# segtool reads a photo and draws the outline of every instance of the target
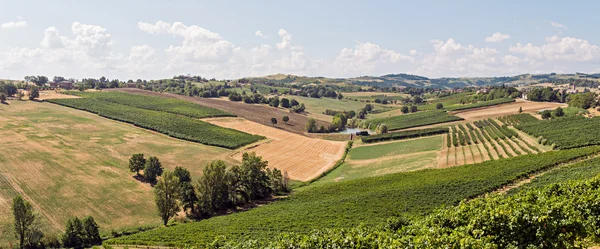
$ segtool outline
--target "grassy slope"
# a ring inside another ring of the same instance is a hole
[[[157,155],[166,169],[172,170],[176,165],[188,168],[194,177],[199,176],[204,166],[211,160],[220,159],[236,164],[228,157],[230,150],[188,142],[176,139],[127,124],[106,119],[90,113],[48,103],[11,101],[9,105],[0,105],[0,135],[3,139],[3,146],[0,158],[0,245],[13,239],[10,228],[11,216],[8,202],[16,192],[9,184],[9,179],[43,210],[35,209],[39,213],[45,212],[55,219],[61,230],[68,218],[74,215],[93,215],[104,233],[114,229],[145,225],[158,225],[160,220],[156,213],[153,195],[151,187],[134,179],[127,166],[127,159],[134,153],[143,153],[147,156]],[[48,219],[43,218],[48,230],[55,231]]]
[[[217,236],[221,235],[234,240],[242,240],[246,238],[262,239],[272,237],[282,232],[296,232],[305,233],[313,229],[353,227],[361,223],[369,225],[380,224],[390,217],[402,213],[418,215],[425,214],[442,205],[452,205],[466,198],[476,196],[501,186],[528,173],[543,169],[564,161],[571,160],[592,153],[597,153],[599,147],[550,152],[539,155],[530,155],[501,160],[444,169],[416,171],[321,185],[310,185],[297,191],[289,198],[245,212],[212,218],[198,222],[144,232],[108,241],[108,243],[127,244],[156,244],[169,245],[202,244],[210,242]]]
[[[351,150],[349,158],[353,160],[375,159],[376,158],[420,152],[437,150],[441,147],[442,137],[440,136],[431,136],[433,137],[417,138],[419,139],[372,145],[362,146]]]

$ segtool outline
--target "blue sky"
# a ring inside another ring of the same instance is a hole
[[[548,1],[434,1],[136,1],[58,1],[2,1],[0,12],[0,78],[21,78],[25,75],[37,74],[80,78],[106,76],[110,78],[128,79],[170,77],[177,74],[196,74],[211,78],[235,78],[280,73],[287,73],[314,76],[347,77],[393,73],[412,73],[430,77],[493,76],[551,72],[600,72],[600,35],[594,30],[600,23],[600,16],[594,12],[600,8],[600,2],[586,1],[556,3]]]

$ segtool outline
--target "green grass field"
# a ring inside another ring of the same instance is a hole
[[[335,228],[351,228],[362,224],[373,226],[382,224],[390,217],[402,214],[413,215],[424,215],[443,205],[454,205],[465,199],[475,197],[496,189],[526,175],[561,163],[599,152],[600,147],[589,147],[571,150],[555,151],[540,154],[523,156],[443,169],[433,169],[365,178],[335,183],[310,185],[299,189],[288,198],[244,212],[207,219],[202,221],[153,230],[109,240],[104,243],[113,244],[162,245],[180,246],[187,245],[205,245],[214,241],[216,236],[225,236],[228,240],[241,241],[252,239],[266,239],[273,238],[283,232],[308,233],[314,229]]]
[[[433,137],[418,138],[418,139],[387,143],[357,147],[351,150],[349,157],[349,159],[354,160],[376,159],[377,158],[421,152],[437,150],[441,149],[442,136],[431,136]]]
[[[224,160],[231,164],[238,164],[229,157],[231,150],[176,139],[128,124],[107,119],[91,113],[49,103],[26,101],[9,101],[9,105],[0,105],[0,137],[2,137],[2,152],[0,158],[0,245],[15,241],[12,232],[12,214],[10,210],[10,199],[19,192],[32,202],[35,210],[40,216],[48,233],[55,232],[64,228],[67,219],[76,215],[80,217],[92,215],[99,224],[103,233],[108,234],[110,230],[142,226],[153,226],[161,223],[156,211],[152,188],[147,184],[134,179],[128,169],[128,158],[135,153],[143,153],[147,156],[158,156],[165,168],[172,170],[177,166],[188,168],[194,177],[198,177],[207,163],[216,159]]]
[[[291,95],[283,95],[281,98],[295,99],[299,102],[304,104],[308,113],[308,115],[316,119],[330,122],[332,120],[332,116],[330,116],[323,114],[325,111],[327,109],[339,111],[348,111],[353,110],[358,113],[359,110],[365,107],[366,103],[355,101],[345,99],[341,100],[330,98],[313,98]],[[375,110],[385,108],[387,108],[382,105],[370,103],[375,106]]]

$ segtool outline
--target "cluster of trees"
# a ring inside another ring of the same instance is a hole
[[[551,87],[544,87],[542,88],[535,88],[531,89],[529,93],[527,95],[528,99],[532,101],[547,102],[556,102],[565,103],[567,100],[567,91],[565,90],[559,91],[557,88],[556,90]]]
[[[16,237],[19,241],[19,248],[23,249],[48,248],[84,248],[91,247],[95,245],[100,245],[102,242],[99,231],[99,227],[93,218],[89,216],[81,220],[76,217],[68,220],[65,228],[65,232],[60,239],[53,236],[46,236],[41,230],[41,226],[38,218],[31,204],[20,196],[16,196],[12,202],[12,209],[14,221],[14,232]]]
[[[293,92],[292,90],[290,93],[292,95],[296,95],[305,97],[316,98],[323,98],[321,97],[333,98],[342,99],[343,95],[340,93],[338,93],[328,85],[321,85],[317,86],[304,86],[301,90]]]
[[[408,106],[405,105],[401,107],[401,111],[403,114],[410,113],[408,112],[413,113],[418,111],[418,109],[416,105],[412,105]],[[436,105],[436,109],[442,109],[443,107],[443,105],[439,106],[440,105]],[[439,107],[441,108],[438,108]]]
[[[10,97],[15,97],[21,101],[24,96],[23,90],[28,90],[30,94],[29,97],[32,100],[39,97],[39,88],[34,85],[28,85],[23,83],[19,83],[15,84],[11,82],[0,82],[0,103],[4,103]]]
[[[599,104],[596,100],[596,94],[591,92],[587,92],[587,93],[574,94],[570,94],[567,99],[568,103],[569,106],[574,107],[578,107],[583,109],[587,109],[591,107],[595,107]]]
[[[283,174],[280,170],[267,168],[268,163],[254,153],[243,153],[242,158],[242,164],[227,168],[226,164],[219,160],[209,163],[203,171],[202,175],[194,187],[189,171],[178,166],[173,172],[166,171],[155,186],[155,201],[164,225],[182,209],[192,218],[206,218],[216,215],[229,209],[244,205],[260,199],[267,198],[274,194],[281,194],[289,192],[287,173]]]
[[[114,88],[118,88],[125,84],[121,82],[117,79],[110,80],[103,76],[98,79],[90,78],[83,78],[77,87],[81,90],[89,89],[93,89]],[[141,84],[142,80],[139,79],[138,80]],[[129,81],[133,82],[132,80]]]
[[[517,98],[521,96],[521,92],[514,87],[510,87],[503,85],[499,86],[493,86],[489,88],[487,93],[481,93],[466,97],[461,99],[461,104],[476,103],[480,101],[489,101],[497,99],[510,98]]]
[[[164,169],[161,163],[157,157],[153,156],[148,159],[149,160],[145,159],[144,154],[139,154],[133,154],[129,161],[129,167],[130,171],[136,173],[136,176],[141,176],[139,172],[142,170],[144,171],[143,178],[146,182],[155,183],[157,178],[163,174]]]
[[[328,109],[326,109],[325,112],[322,113],[329,116],[334,116],[339,113],[341,113],[345,115],[348,119],[351,119],[355,117],[356,116],[356,112],[354,110],[346,111],[340,111]]]

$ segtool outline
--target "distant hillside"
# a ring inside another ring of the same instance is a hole
[[[523,85],[542,83],[565,84],[573,84],[583,87],[597,87],[600,83],[600,73],[596,74],[586,74],[582,73],[568,74],[558,74],[554,73],[546,74],[525,74],[513,76],[493,77],[458,77],[430,78],[422,76],[401,73],[399,74],[389,74],[381,76],[363,76],[352,78],[341,78],[311,77],[281,74],[269,75],[270,76],[246,78],[252,83],[283,84],[295,84],[299,85],[316,84],[325,84],[348,85],[388,87],[415,87],[422,88],[429,87],[450,89],[474,86],[499,85],[505,84],[508,85]]]

